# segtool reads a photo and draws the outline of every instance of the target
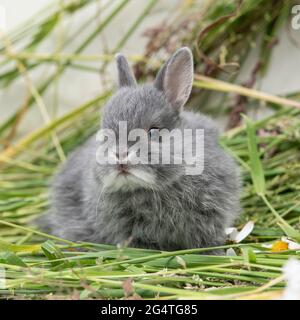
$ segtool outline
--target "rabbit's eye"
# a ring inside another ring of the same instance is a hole
[[[151,128],[150,128],[148,132],[150,136],[152,136],[156,134],[159,134],[159,129],[155,127]]]
[[[159,128],[155,127],[153,127],[149,129],[148,133],[151,138],[154,138],[159,137]]]

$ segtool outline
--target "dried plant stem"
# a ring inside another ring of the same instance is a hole
[[[263,101],[276,104],[277,105],[281,105],[293,107],[300,108],[300,103],[296,101],[276,96],[269,94],[256,90],[243,87],[238,85],[232,84],[219,80],[214,79],[209,77],[197,74],[195,77],[196,81],[194,82],[194,86],[200,88],[211,90],[213,90],[230,93],[232,94],[236,94]]]

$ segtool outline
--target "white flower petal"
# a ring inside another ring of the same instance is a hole
[[[300,250],[300,244],[290,240],[288,238],[284,237],[281,238],[282,241],[287,243],[288,245],[288,249],[293,250]]]
[[[238,243],[245,239],[252,231],[254,227],[254,222],[252,221],[248,221],[243,228],[237,235],[235,239],[236,242]]]
[[[226,250],[226,256],[237,256],[237,255],[233,248],[230,248]]]
[[[282,298],[282,299],[287,300],[296,300],[300,299],[300,261],[294,258],[290,258],[286,264],[283,268],[283,272],[286,282],[287,280],[287,285],[283,293]]]
[[[288,243],[288,248],[291,250],[300,250],[300,244],[296,243],[291,241],[291,242]]]
[[[270,244],[266,244],[268,243],[264,244],[261,244],[262,247],[266,248],[271,249],[273,245],[272,243]]]
[[[233,241],[235,241],[236,238],[238,234],[238,232],[236,228],[227,228],[226,230],[225,228],[225,233],[227,234],[229,239]]]
[[[225,234],[228,235],[229,235],[235,231],[236,233],[237,231],[237,229],[233,227],[229,227],[231,228],[226,228],[225,230]]]

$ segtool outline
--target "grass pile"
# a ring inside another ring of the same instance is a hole
[[[202,248],[172,252],[165,252],[89,243],[76,243],[45,234],[30,226],[30,221],[47,209],[49,186],[53,174],[68,153],[98,129],[100,117],[99,110],[111,93],[109,89],[62,116],[51,120],[42,96],[57,80],[64,71],[73,68],[86,72],[99,72],[87,64],[91,61],[101,61],[103,74],[115,51],[121,49],[157,1],[149,1],[144,10],[130,26],[115,48],[105,55],[89,56],[83,53],[89,44],[97,38],[130,1],[110,1],[102,9],[104,17],[83,39],[81,43],[71,55],[60,52],[71,43],[75,33],[66,38],[59,50],[51,54],[40,54],[39,47],[63,20],[98,2],[83,0],[52,5],[26,24],[7,35],[2,35],[0,74],[0,83],[2,90],[13,86],[17,79],[24,77],[29,93],[24,102],[13,116],[0,122],[2,148],[0,155],[0,269],[5,270],[6,286],[0,289],[0,298],[53,299],[61,298],[68,299],[118,298],[137,299],[143,298],[172,299],[189,298],[206,299],[275,299],[280,297],[285,286],[282,268],[291,256],[299,260],[300,252],[272,245],[284,236],[296,242],[300,243],[300,198],[299,194],[300,184],[300,103],[294,100],[273,96],[254,90],[250,87],[230,84],[234,77],[228,76],[221,81],[226,66],[215,63],[206,76],[198,74],[194,83],[194,97],[202,99],[209,94],[222,93],[223,104],[228,107],[233,95],[246,106],[251,103],[268,105],[274,110],[271,116],[255,122],[245,116],[242,124],[231,128],[223,134],[220,142],[240,163],[244,184],[242,198],[243,213],[236,226],[240,229],[250,219],[256,224],[251,234],[241,243],[228,242],[223,248],[235,250],[236,255],[224,256],[209,256],[204,253],[211,248]],[[278,25],[283,19],[281,13],[285,2],[278,1],[282,7],[272,10],[273,17],[258,16],[252,15],[271,2],[260,0],[256,7],[253,1],[244,1],[241,5],[235,1],[220,1],[224,6],[211,8],[207,0],[207,13],[202,7],[203,17],[200,25],[193,25],[194,32],[203,30],[202,25],[211,26],[206,28],[207,45],[201,48],[212,59],[218,55],[212,48],[216,50],[224,45],[229,50],[228,38],[219,37],[222,30],[236,36],[235,45],[240,37],[238,29],[255,17],[270,33],[270,26]],[[46,124],[21,138],[17,137],[18,127],[24,115],[32,107],[43,114]],[[37,86],[30,80],[30,74],[35,69],[48,64],[55,67],[50,75]],[[151,53],[141,57],[131,57],[139,63],[135,66],[142,79],[151,76],[152,71],[145,68],[144,61],[151,61],[156,65]],[[179,8],[182,17],[192,13],[197,17],[194,0],[189,11],[185,8]],[[224,17],[225,26],[215,31],[213,22]],[[192,32],[185,32],[187,39],[175,43],[191,45]],[[88,27],[90,16],[76,32]],[[241,10],[231,17],[227,17],[232,10]],[[196,71],[200,72],[200,61],[196,60]],[[240,50],[238,45],[233,51]]]

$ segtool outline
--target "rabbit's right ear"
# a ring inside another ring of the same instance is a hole
[[[168,100],[176,109],[180,110],[184,105],[187,101],[190,95],[192,89],[193,79],[193,58],[190,48],[184,47],[175,52],[171,57],[163,66],[158,73],[154,85],[156,88],[164,93]]]
[[[116,53],[116,58],[118,73],[118,83],[120,88],[123,87],[133,87],[137,85],[136,82],[135,78],[131,69],[124,55],[123,55],[119,53],[117,55]]]

